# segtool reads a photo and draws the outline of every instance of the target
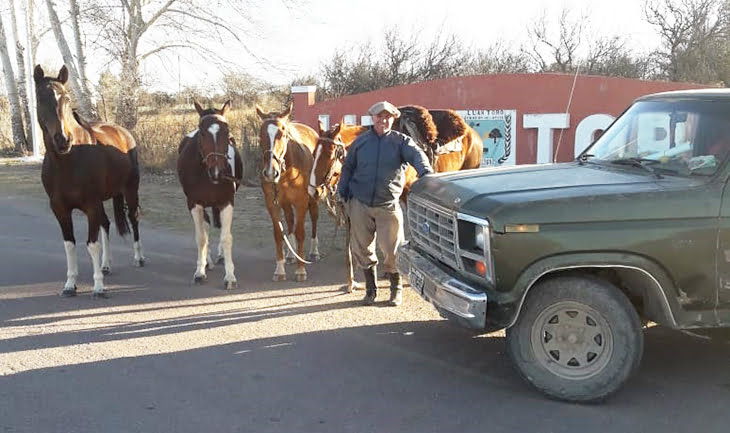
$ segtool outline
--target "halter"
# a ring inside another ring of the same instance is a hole
[[[325,137],[320,137],[319,140],[321,141],[333,143],[336,147],[336,156],[335,161],[344,162],[346,155],[346,151],[345,144],[338,138],[337,140]],[[329,188],[330,192],[333,190],[333,185],[330,185],[331,180],[335,173],[335,166],[334,161],[331,165],[329,170],[322,183],[315,185],[310,182],[309,186],[317,189],[323,187]]]
[[[233,161],[234,155],[229,151],[224,153],[214,150],[204,155],[202,151],[202,135],[200,125],[197,132],[198,138],[198,151],[201,158],[201,165],[207,166],[208,162],[210,158],[222,158],[232,167],[234,166],[229,163]],[[241,182],[233,176],[225,174],[223,174],[220,178],[233,182],[235,188]],[[228,148],[233,147],[235,148],[235,139],[231,136],[229,130],[228,144]],[[215,142],[214,149],[217,147],[217,142]],[[208,173],[208,174],[210,178],[210,173]],[[205,117],[210,115],[206,115]],[[216,115],[221,117],[220,115]]]

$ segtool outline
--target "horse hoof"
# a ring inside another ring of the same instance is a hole
[[[285,281],[287,279],[285,274],[274,274],[273,279],[273,281],[278,281],[276,282]]]
[[[102,291],[94,291],[92,294],[92,299],[108,299],[109,297],[106,292]]]
[[[207,280],[207,276],[203,275],[195,275],[194,278],[193,282],[198,285],[202,284]]]
[[[145,260],[143,259],[139,259],[141,260],[135,260],[134,262],[134,266],[137,267],[144,267],[145,265]]]
[[[216,266],[217,265],[224,264],[225,259],[224,258],[223,256],[218,256],[215,261]]]
[[[353,293],[358,290],[364,290],[364,286],[361,284],[354,282],[350,285],[346,285],[345,288],[347,293]]]
[[[312,262],[318,262],[322,259],[321,258],[320,254],[310,254],[309,259]]]
[[[306,273],[302,273],[300,274],[296,274],[296,281],[301,282],[306,281],[307,279],[307,275]]]
[[[237,289],[238,287],[237,281],[226,281],[228,282],[224,282],[224,289],[226,290],[230,290]]]
[[[76,291],[77,289],[75,285],[73,288],[64,288],[61,293],[60,296],[63,297],[72,297],[76,296]]]
[[[111,270],[110,267],[106,266],[108,267],[102,267],[102,269],[101,270],[103,275],[109,275],[111,274]]]

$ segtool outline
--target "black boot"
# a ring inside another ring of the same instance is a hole
[[[364,273],[366,289],[366,294],[363,300],[363,305],[369,306],[374,304],[376,297],[377,288],[376,283],[376,271],[374,266],[370,267],[371,268],[364,269]]]
[[[394,272],[389,274],[390,284],[390,295],[389,304],[392,306],[398,306],[402,304],[402,286],[401,277],[398,272]]]

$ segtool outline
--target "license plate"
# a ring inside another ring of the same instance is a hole
[[[411,267],[409,275],[409,280],[411,285],[417,290],[422,293],[424,284],[424,276],[422,272],[415,268]]]

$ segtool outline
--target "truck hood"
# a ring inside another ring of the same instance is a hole
[[[708,178],[664,176],[660,179],[639,168],[573,163],[529,165],[471,170],[425,177],[413,186],[411,193],[437,203],[450,210],[488,219],[496,231],[501,231],[505,224],[538,224],[568,222],[611,221],[626,219],[649,219],[671,215],[691,217],[706,217],[718,211],[712,204],[702,202],[702,194],[694,194],[696,203],[688,195],[695,188],[701,189],[707,184]]]

